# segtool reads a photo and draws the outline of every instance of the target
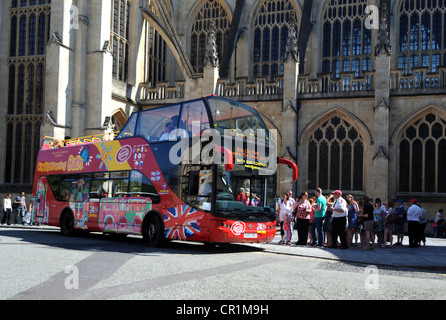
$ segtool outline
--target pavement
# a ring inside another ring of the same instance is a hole
[[[316,258],[349,263],[355,263],[379,266],[402,268],[411,268],[438,271],[446,274],[446,238],[440,238],[426,237],[426,246],[422,246],[418,248],[410,248],[408,245],[408,236],[404,236],[403,245],[399,246],[394,245],[392,248],[378,248],[375,244],[375,249],[371,250],[363,250],[359,247],[350,247],[347,249],[337,249],[309,246],[310,245],[300,246],[294,245],[297,238],[295,233],[292,240],[292,245],[279,245],[280,237],[279,233],[271,243],[263,243],[245,244],[262,250],[266,252],[312,258]],[[3,225],[2,228],[15,228],[45,230],[58,230],[59,228],[44,226],[25,226],[21,225],[15,226],[9,226]],[[396,236],[394,236],[394,244],[396,241]]]
[[[295,236],[291,241],[292,245],[279,245],[280,235],[277,235],[273,241],[269,243],[251,244],[268,252],[298,256],[323,259],[353,263],[401,268],[411,268],[432,270],[446,273],[446,238],[434,238],[426,237],[426,246],[422,246],[417,248],[410,248],[408,242],[408,236],[403,237],[403,245],[396,246],[395,244],[392,248],[379,248],[376,244],[375,249],[369,250],[364,250],[359,247],[350,247],[347,249],[337,249],[308,246],[297,246],[293,243],[298,239]],[[396,236],[394,236],[394,243],[396,242]]]

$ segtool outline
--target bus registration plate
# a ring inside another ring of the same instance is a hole
[[[257,238],[257,233],[244,233],[244,238],[248,238],[252,239],[253,238]]]

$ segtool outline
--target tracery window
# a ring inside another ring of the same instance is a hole
[[[130,21],[130,10],[131,0],[113,0],[111,35],[111,40],[113,56],[113,78],[126,82],[128,79],[129,53],[129,35],[130,29],[129,25]]]
[[[283,62],[288,36],[288,31],[290,27],[293,14],[296,18],[296,12],[290,0],[265,0],[256,15],[254,25],[254,49],[253,53],[254,71],[254,77],[263,76],[267,77],[272,82],[276,76],[284,74],[284,67]]]
[[[46,44],[49,38],[51,11],[51,1],[41,0],[12,0],[10,13],[11,21],[8,66],[8,85],[7,114],[5,120],[6,131],[5,154],[5,183],[32,183],[32,178],[40,141],[40,129],[43,121],[45,85]]]
[[[216,0],[207,0],[203,5],[196,15],[192,26],[191,35],[191,47],[190,49],[191,63],[196,73],[203,73],[204,59],[206,51],[206,45],[211,23],[214,20],[216,28],[216,33],[217,56],[221,63],[224,50],[224,47],[229,35],[230,24],[231,22],[226,11],[220,3]]]
[[[436,72],[439,66],[446,64],[446,1],[442,0],[405,0],[401,2],[400,11],[400,19],[398,67],[404,70],[404,74],[411,74],[414,67],[429,67],[428,72]]]
[[[401,139],[399,146],[400,150],[399,155],[399,192],[415,192],[446,193],[446,168],[444,164],[446,163],[446,120],[432,113],[430,113],[417,120],[405,130]]]
[[[363,169],[364,147],[364,141],[358,130],[347,121],[336,116],[322,124],[312,135],[309,140],[308,159],[308,189],[314,189],[318,187],[328,190],[337,190],[335,189],[363,191]]]
[[[322,63],[322,73],[330,73],[335,77],[340,77],[340,73],[353,71],[356,76],[360,76],[362,71],[370,71],[372,68],[372,49],[371,30],[365,27],[365,21],[367,17],[365,10],[368,4],[366,0],[331,0],[325,10],[323,18]]]
[[[146,50],[146,55],[148,56],[147,63],[147,72],[145,78],[145,82],[150,84],[152,87],[156,86],[157,82],[161,82],[166,81],[166,74],[167,66],[166,59],[168,46],[164,39],[162,38],[161,34],[146,21],[145,25],[147,37],[146,41],[147,45]]]

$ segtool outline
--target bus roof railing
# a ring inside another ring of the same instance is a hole
[[[76,138],[73,138],[62,140],[57,139],[53,137],[47,136],[43,136],[43,140],[41,150],[57,149],[74,146],[79,145],[89,144],[102,142],[111,141],[115,139],[120,132],[113,132],[111,133],[99,134]]]

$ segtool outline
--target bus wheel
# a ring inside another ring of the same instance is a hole
[[[164,232],[163,225],[160,219],[157,215],[154,215],[150,216],[148,221],[143,228],[143,237],[146,242],[148,242],[149,245],[154,247],[158,247],[162,245],[164,241]]]
[[[70,212],[63,212],[61,217],[60,220],[60,225],[62,234],[66,236],[74,236],[75,232],[74,223],[74,217],[72,213]]]

